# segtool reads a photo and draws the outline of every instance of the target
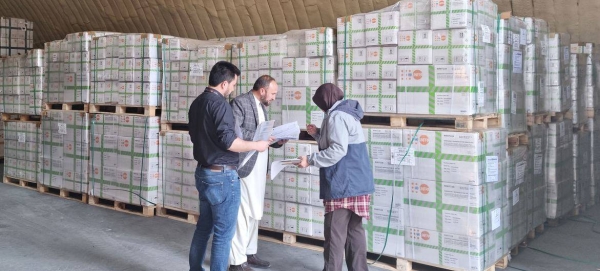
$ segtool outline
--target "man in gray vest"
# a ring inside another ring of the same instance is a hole
[[[238,214],[236,232],[232,241],[229,271],[245,271],[254,270],[250,267],[259,268],[270,268],[270,263],[257,257],[258,226],[263,214],[268,156],[267,152],[255,152],[247,162],[238,169],[238,173],[241,180],[241,202]],[[267,120],[266,108],[276,97],[278,90],[278,86],[274,78],[268,75],[262,75],[255,82],[252,91],[238,96],[231,103],[236,123],[242,132],[243,140],[252,140],[259,124]],[[270,146],[278,148],[288,141],[280,141]],[[240,153],[240,164],[244,159],[248,153]]]

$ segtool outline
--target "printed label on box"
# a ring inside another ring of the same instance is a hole
[[[512,92],[511,97],[511,114],[517,114],[517,94],[516,92]]]
[[[498,164],[498,156],[487,156],[486,159],[486,171],[487,177],[486,181],[489,182],[497,182],[498,180],[499,167]]]
[[[516,164],[515,180],[516,179],[515,185],[518,185],[524,182],[525,172],[526,167],[527,163],[526,161],[522,161]]]
[[[518,188],[514,190],[512,194],[513,198],[513,206],[516,205],[519,201],[519,197],[520,193]]]
[[[522,52],[520,51],[513,51],[513,57],[512,55],[513,65],[513,73],[518,74],[519,74],[523,73],[522,56]]]
[[[67,133],[67,127],[66,123],[57,123],[58,127],[58,133],[64,135],[68,134]]]
[[[500,227],[501,223],[501,208],[498,208],[491,211],[491,221],[492,231]]]
[[[415,166],[415,153],[414,148],[408,149],[408,147],[391,147],[391,164],[395,165],[414,166]]]

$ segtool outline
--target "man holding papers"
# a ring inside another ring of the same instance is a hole
[[[258,235],[258,226],[263,214],[264,197],[265,191],[268,156],[268,152],[252,152],[249,157],[245,157],[250,153],[240,153],[240,167],[237,172],[241,180],[241,202],[238,214],[236,230],[232,243],[230,257],[230,271],[243,271],[254,270],[250,267],[261,268],[270,268],[270,263],[260,259],[256,256]],[[256,130],[265,126],[260,124],[267,121],[266,107],[275,100],[278,90],[278,86],[274,78],[268,75],[261,75],[256,81],[251,91],[237,97],[231,102],[236,124],[241,130],[244,140],[255,140],[255,133],[265,132]],[[281,140],[271,146],[278,148],[285,144],[288,140]]]

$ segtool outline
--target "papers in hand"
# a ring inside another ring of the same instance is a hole
[[[284,140],[297,140],[299,139],[300,129],[297,122],[289,122],[291,123],[284,124],[274,128],[273,131],[272,135],[275,139],[275,141]]]
[[[267,141],[273,132],[274,120],[270,120],[272,121],[265,121],[259,124],[256,131],[254,135],[253,141]],[[253,150],[249,152],[248,152],[246,156],[242,162],[239,166],[239,168],[243,167],[248,161],[251,157],[251,156],[257,151]]]
[[[296,165],[300,163],[302,161],[299,159],[287,159],[289,160],[284,160],[274,161],[271,165],[271,171],[270,175],[272,180],[287,166]]]

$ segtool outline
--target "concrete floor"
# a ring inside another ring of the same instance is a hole
[[[187,270],[189,243],[193,234],[194,225],[159,217],[145,218],[79,203],[0,183],[0,270],[179,270]],[[600,266],[600,235],[592,232],[592,225],[568,220],[564,225],[554,228],[547,228],[546,232],[531,242],[529,246],[567,257],[584,261],[595,261],[597,264],[584,264],[558,258],[529,249],[525,249],[511,261],[509,270],[547,271],[580,270],[597,270]],[[272,271],[321,270],[323,262],[321,253],[314,251],[259,240],[259,252],[262,257],[272,262]],[[600,208],[596,207],[584,213],[600,222]],[[419,266],[417,270],[426,271],[439,270]],[[373,267],[369,270],[383,270]],[[596,229],[600,232],[600,224]]]

